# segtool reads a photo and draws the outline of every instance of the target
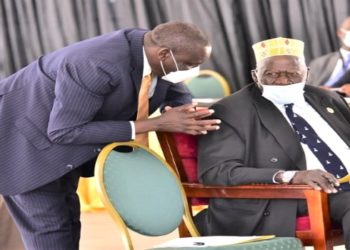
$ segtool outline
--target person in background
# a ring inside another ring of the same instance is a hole
[[[220,130],[211,132],[199,138],[198,159],[198,171],[199,179],[203,184],[228,186],[257,183],[296,184],[306,184],[317,190],[323,190],[329,194],[329,205],[332,222],[342,225],[347,249],[350,249],[350,184],[340,184],[338,179],[350,174],[350,109],[342,97],[336,93],[306,84],[308,72],[303,53],[304,43],[298,40],[280,37],[255,43],[253,47],[257,63],[252,75],[255,82],[216,103],[212,107],[215,111],[213,118],[221,120]],[[307,215],[306,200],[230,199],[210,199],[208,210],[203,211],[196,220],[203,235],[260,235],[273,234],[279,236],[295,236],[296,215]]]
[[[8,212],[3,199],[1,195],[0,197],[0,249],[3,250],[23,250],[24,248],[21,238],[16,226]]]
[[[137,28],[123,29],[73,44],[43,56],[37,60],[0,82],[0,162],[0,192],[3,196],[9,210],[19,229],[26,249],[34,250],[79,250],[80,228],[80,205],[76,190],[80,176],[92,176],[95,159],[102,147],[109,143],[134,140],[147,145],[147,131],[174,131],[195,134],[204,134],[211,130],[217,130],[219,121],[215,119],[202,119],[212,114],[212,110],[206,109],[196,110],[189,93],[182,81],[199,74],[199,66],[210,57],[211,46],[206,35],[195,25],[183,22],[171,22],[158,25],[151,31]],[[160,107],[162,111],[160,116],[148,120],[148,115]]]
[[[325,55],[315,59],[310,63],[310,75],[308,83],[312,85],[319,86],[328,89],[337,91],[341,94],[345,96],[350,96],[350,17],[347,17],[337,29],[337,35],[339,39],[341,46],[339,50]]]

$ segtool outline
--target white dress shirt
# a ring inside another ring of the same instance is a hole
[[[147,58],[144,48],[143,46],[143,71],[142,78],[152,73],[152,70]],[[158,77],[156,75],[152,75],[152,81],[148,94],[148,95],[150,99],[153,95],[157,84]],[[134,140],[136,136],[135,125],[133,121],[130,121],[132,132],[131,138]]]
[[[298,102],[294,103],[293,110],[294,112],[305,119],[315,131],[317,134],[328,146],[338,157],[343,163],[350,174],[350,148],[344,141],[333,129],[319,114],[315,109],[302,98]],[[321,163],[309,148],[306,144],[300,142],[305,154],[306,160],[307,170],[318,169],[325,170]],[[270,100],[279,110],[283,115],[286,119],[292,128],[291,123],[288,118],[283,104],[279,104],[274,102]]]

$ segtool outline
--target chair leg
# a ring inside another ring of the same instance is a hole
[[[179,236],[180,238],[185,237],[191,237],[191,236],[184,222],[182,222],[179,226],[178,228],[179,232]]]
[[[331,231],[331,225],[329,216],[328,205],[328,197],[326,193],[322,192],[308,191],[304,191],[305,195],[307,199],[308,210],[312,232],[312,239],[315,250],[333,250],[333,245]]]

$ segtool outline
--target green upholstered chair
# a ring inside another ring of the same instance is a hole
[[[131,141],[126,143],[113,143],[106,146],[100,153],[97,160],[95,170],[95,175],[97,178],[97,189],[104,204],[118,226],[122,235],[123,244],[127,250],[133,249],[132,241],[129,234],[128,229],[132,230],[143,235],[152,236],[159,236],[167,234],[175,230],[183,220],[192,237],[198,237],[199,234],[192,220],[185,194],[180,182],[175,173],[167,163],[151,150]],[[301,242],[295,238],[275,238],[270,240],[265,240],[257,242],[222,246],[218,247],[208,247],[208,249],[243,249],[247,250],[260,249],[302,249]],[[182,249],[192,249],[190,246]]]
[[[191,94],[195,98],[222,98],[231,94],[230,86],[224,77],[218,73],[214,71],[210,70],[201,70],[198,76],[188,80],[185,83],[189,89]]]

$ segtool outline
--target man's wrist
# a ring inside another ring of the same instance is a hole
[[[273,182],[282,184],[287,184],[291,183],[292,179],[293,179],[297,171],[278,171],[274,176]]]

